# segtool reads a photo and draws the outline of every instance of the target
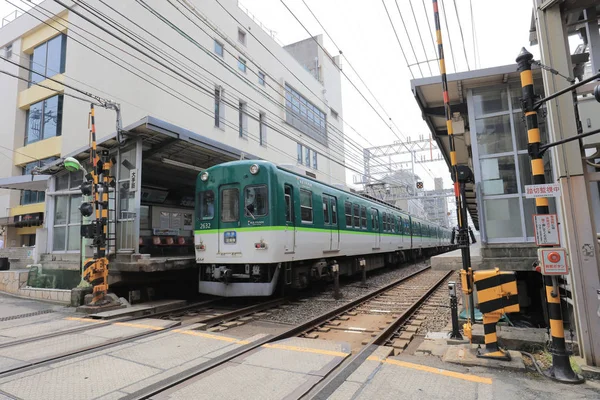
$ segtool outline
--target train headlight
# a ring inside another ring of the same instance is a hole
[[[200,178],[203,182],[206,182],[208,180],[209,176],[208,172],[205,171],[201,173]]]
[[[256,175],[259,171],[259,165],[255,164],[254,164],[250,166],[250,173],[254,175]]]

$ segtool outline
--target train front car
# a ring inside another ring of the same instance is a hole
[[[218,165],[200,173],[197,180],[196,193],[195,252],[200,271],[199,292],[225,297],[248,296],[269,296],[274,292],[280,273],[280,267],[273,259],[274,249],[279,248],[277,232],[271,228],[276,214],[273,210],[280,206],[272,194],[276,183],[272,172],[273,164],[253,160],[227,163]]]

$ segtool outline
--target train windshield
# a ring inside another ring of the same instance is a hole
[[[214,216],[214,193],[211,189],[206,191],[202,191],[198,193],[199,218],[204,219],[212,219]]]
[[[220,213],[222,222],[235,222],[239,220],[239,199],[240,201],[239,189],[235,188],[228,188],[222,190],[221,195],[221,208]]]
[[[268,191],[266,185],[252,185],[250,186],[246,186],[244,190],[245,213],[247,217],[248,216],[259,217],[266,216],[268,212]]]

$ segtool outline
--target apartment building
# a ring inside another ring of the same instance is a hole
[[[218,163],[241,158],[257,158],[298,167],[305,175],[333,184],[345,184],[343,116],[339,60],[325,52],[321,35],[283,47],[232,0],[205,1],[185,0],[175,5],[157,1],[123,2],[87,1],[85,6],[65,0],[65,7],[52,0],[48,0],[0,27],[0,122],[0,154],[0,223],[6,247],[35,246],[31,258],[57,268],[78,269],[81,245],[80,227],[81,173],[67,173],[60,165],[65,156],[76,156],[86,167],[90,148],[89,121],[90,102],[95,102],[95,126],[99,145],[116,158],[115,173],[117,185],[114,200],[113,231],[119,236],[111,250],[144,254],[145,238],[163,233],[192,236],[194,180],[199,171]],[[119,119],[113,107],[105,108],[107,102],[118,105]]]

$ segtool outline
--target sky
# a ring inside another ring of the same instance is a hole
[[[307,4],[336,43],[324,35],[325,47],[333,56],[339,54],[338,45],[343,54],[342,69],[376,109],[377,114],[342,75],[343,119],[357,131],[344,127],[346,137],[364,147],[389,144],[399,139],[406,141],[408,137],[415,139],[422,135],[428,139],[430,135],[411,91],[411,79],[438,75],[437,56],[432,40],[433,16],[431,0],[305,0],[242,0],[240,4],[272,31],[276,32],[276,39],[286,45],[304,39],[309,35],[285,7],[284,2],[312,35],[323,34],[323,29],[307,9]],[[528,41],[532,2],[521,0],[440,0],[446,11],[441,13],[442,25],[448,24],[450,36],[443,30],[447,70],[450,72],[512,64],[522,46],[528,47],[535,57],[539,54],[536,47],[530,48]],[[422,179],[426,189],[433,189],[433,177],[442,177],[446,188],[452,186],[448,169],[443,161],[415,165],[415,171]],[[408,68],[385,11],[384,4],[389,11],[409,63],[432,61]],[[346,161],[352,168],[362,170],[362,155],[355,150],[350,152],[347,145]],[[0,0],[0,18],[7,15],[15,9],[4,0]],[[347,171],[347,181],[352,184],[355,172]],[[398,10],[397,3],[407,27],[405,32]],[[10,0],[19,5],[25,3],[20,0]],[[409,36],[414,47],[414,54],[410,45]],[[357,76],[349,64],[358,72]]]
[[[347,137],[365,147],[382,145],[410,137],[414,140],[421,135],[428,139],[430,134],[411,91],[411,79],[439,75],[437,60],[408,68],[381,0],[241,0],[241,4],[269,29],[275,32],[278,40],[286,44],[305,39],[309,35],[283,4],[284,2],[312,34],[325,34],[304,3],[308,5],[335,43],[324,35],[325,48],[333,55],[339,54],[338,47],[343,52],[342,69],[378,111],[386,122],[390,116],[395,134],[342,75],[343,117],[358,133],[346,127],[344,131]],[[443,29],[443,39],[448,72],[513,64],[522,46],[527,47],[537,57],[539,53],[536,47],[531,48],[528,41],[533,2],[521,0],[488,1],[484,0],[444,0],[442,4],[448,8],[440,15],[443,27],[448,23],[450,36]],[[384,0],[410,64],[438,59],[430,31],[434,36],[433,9],[431,0],[397,0],[408,34],[404,29],[395,0]],[[448,169],[443,161],[415,165],[415,171],[424,181],[425,189],[433,189],[433,177],[442,177],[446,188],[452,186]],[[360,168],[361,156],[354,152],[347,155],[347,161],[356,169]],[[354,68],[385,110],[380,108],[348,64]],[[347,180],[351,183],[356,173],[348,171]],[[471,15],[471,3],[476,33],[474,37]],[[414,48],[414,54],[410,45],[409,36]],[[421,45],[419,30],[423,41]],[[459,23],[462,28],[462,38]]]

